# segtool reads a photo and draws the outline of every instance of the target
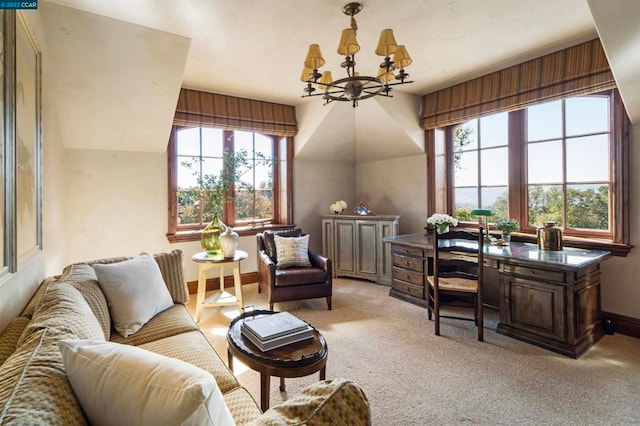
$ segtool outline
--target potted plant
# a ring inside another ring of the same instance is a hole
[[[501,240],[500,238],[497,242],[498,245],[509,245],[511,237],[511,233],[520,230],[519,225],[517,220],[513,219],[502,219],[497,221],[494,227],[502,232]]]
[[[438,234],[443,234],[449,231],[450,227],[458,225],[458,220],[451,216],[447,214],[441,214],[437,213],[430,216],[427,220],[427,224],[435,227]]]

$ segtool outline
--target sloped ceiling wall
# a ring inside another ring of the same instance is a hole
[[[46,71],[52,73],[56,86],[55,95],[60,118],[64,147],[71,148],[130,151],[165,152],[190,43],[188,38],[54,4],[42,2],[41,15],[52,69]]]

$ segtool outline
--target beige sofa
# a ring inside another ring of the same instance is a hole
[[[105,297],[97,280],[92,264],[99,263],[104,264],[120,262],[129,259],[125,257],[106,259],[68,266],[60,276],[46,278],[20,317],[14,319],[0,337],[0,424],[58,424],[71,425],[88,424],[88,420],[67,376],[58,343],[62,339],[81,339],[104,340],[126,345],[133,345],[166,356],[179,359],[211,373],[236,424],[274,425],[283,424],[334,425],[346,424],[351,425],[370,424],[370,409],[364,393],[354,382],[342,379],[318,382],[306,388],[289,400],[262,413],[253,397],[238,381],[209,343],[192,318],[184,305],[189,297],[183,273],[183,253],[175,249],[173,252],[154,255],[174,304],[154,317],[131,336],[124,338],[113,327]]]

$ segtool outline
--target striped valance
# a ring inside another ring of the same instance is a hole
[[[180,93],[174,118],[174,125],[193,126],[211,126],[231,130],[244,130],[279,136],[294,136],[297,132],[297,124],[295,112],[295,107],[286,105],[198,91],[182,88]]]
[[[616,87],[614,79],[599,38],[588,42],[477,78],[424,96],[423,107],[422,128],[427,129],[439,128],[463,122],[478,116],[503,111],[517,110],[543,101],[598,92]]]

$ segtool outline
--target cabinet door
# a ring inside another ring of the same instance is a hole
[[[565,297],[566,288],[560,285],[513,277],[505,274],[502,278],[504,301],[501,305],[501,322],[518,329],[540,336],[563,342],[566,341],[565,310],[566,306]]]
[[[356,235],[355,222],[351,220],[335,220],[334,224],[335,228],[335,243],[334,262],[336,275],[340,275],[341,273],[350,274],[354,274],[356,270],[356,254],[355,237]]]
[[[322,244],[323,256],[332,259],[334,258],[334,220],[328,219],[322,219]]]
[[[356,252],[357,258],[356,263],[357,273],[363,275],[377,276],[378,272],[378,247],[380,243],[377,230],[378,224],[374,221],[356,221]]]
[[[384,284],[391,284],[392,269],[391,244],[383,243],[382,239],[386,237],[391,237],[397,235],[397,226],[394,227],[394,221],[378,222],[378,239],[377,243],[378,259],[378,282]]]

